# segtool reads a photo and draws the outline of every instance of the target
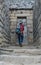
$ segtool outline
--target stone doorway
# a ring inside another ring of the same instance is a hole
[[[28,10],[28,9],[27,10],[19,10],[17,9],[17,10],[16,9],[10,9],[9,16],[10,16],[10,30],[11,30],[10,35],[11,35],[11,44],[13,44],[13,45],[17,45],[17,44],[19,45],[18,43],[16,43],[17,42],[17,36],[16,36],[15,30],[16,30],[16,25],[18,24],[18,22],[20,22],[21,19],[23,21],[23,23],[25,23],[25,28],[27,28],[25,29],[27,32],[26,31],[24,35],[25,37],[24,37],[24,42],[23,42],[23,45],[27,45],[31,43],[33,43],[33,10]],[[26,29],[27,29],[27,30]]]
[[[27,39],[28,35],[27,37],[27,18],[25,17],[17,17],[17,24],[19,25],[20,22],[23,22],[24,26],[24,39],[22,45],[27,45],[28,44],[27,41],[28,43]],[[18,38],[17,40],[17,45],[18,43]]]

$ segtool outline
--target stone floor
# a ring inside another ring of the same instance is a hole
[[[0,47],[0,65],[41,65],[41,49],[37,49],[33,47],[28,46],[30,47],[25,46],[21,47],[17,46],[10,46],[8,47]]]

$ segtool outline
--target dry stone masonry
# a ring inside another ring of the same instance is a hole
[[[26,18],[27,22],[26,20],[27,26],[27,32],[28,30],[27,34],[27,36],[28,34],[27,39],[29,41],[24,44],[29,43],[33,43],[33,7],[34,1],[28,2],[28,0],[24,1],[26,0],[19,0],[15,1],[17,0],[11,0],[13,1],[9,0],[6,2],[6,0],[5,1],[5,3],[10,5],[6,5],[10,8],[10,14],[9,12],[10,18],[10,23],[11,23],[10,27],[11,33],[10,31],[11,39],[11,43],[14,44],[16,43],[17,39],[15,32],[16,27],[18,19],[18,17],[22,17],[20,18],[25,17],[26,17]],[[21,5],[20,6],[20,4],[21,4]]]
[[[18,17],[19,17],[23,18],[22,17],[26,18],[26,22],[25,22],[27,26],[27,37],[28,43],[33,43],[33,4],[34,2],[33,1],[28,3],[29,2],[24,1],[26,0],[21,1],[21,7],[20,5],[20,1],[16,0],[18,1],[14,0],[16,1],[11,0],[13,1],[9,0],[11,1],[7,0],[9,1],[4,0],[0,0],[0,16],[1,14],[0,19],[0,43],[3,43],[0,45],[4,45],[5,43],[5,46],[7,42],[7,44],[11,42],[11,43],[15,45],[17,36],[16,37],[15,31],[17,23]],[[16,8],[16,6],[17,6],[17,7]]]
[[[41,0],[36,0],[35,3],[34,12],[33,16],[34,15],[33,19],[34,17],[33,21],[35,22],[33,22],[34,28],[33,26],[34,30],[33,28],[34,34],[34,41],[36,42],[41,44]],[[37,42],[37,41],[38,41],[39,42]]]
[[[4,0],[0,0],[0,43],[3,47],[3,45],[10,42],[10,27],[9,18],[9,14],[8,16],[9,13],[6,5],[5,4]]]
[[[0,0],[0,44],[4,45],[4,44],[8,43],[7,44],[11,42],[11,43],[15,45],[15,44],[17,40],[16,39],[17,37],[15,33],[16,26],[18,21],[18,17],[22,18],[22,17],[26,18],[27,32],[27,37],[28,43],[32,43],[34,42],[32,41],[37,42],[41,43],[41,4],[41,0],[36,1],[38,0],[36,0],[35,3],[33,2],[35,1],[32,1],[28,3],[27,1],[23,0],[16,0],[18,1],[14,0],[10,1],[12,0],[5,1],[7,0]],[[34,9],[34,14],[33,12],[33,4],[36,4],[34,6],[35,6]],[[20,4],[21,2],[21,6]],[[37,15],[37,13],[38,13],[38,14]],[[39,42],[39,41],[40,41],[40,42]]]
[[[27,37],[28,43],[33,43],[33,9],[29,9],[25,10],[26,9],[22,10],[24,9],[15,9],[17,8],[13,9],[15,8],[10,8],[10,18],[11,26],[10,24],[11,34],[11,40],[12,44],[15,40],[16,43],[15,39],[16,41],[16,36],[14,32],[15,32],[16,26],[18,22],[18,17],[22,18],[23,16],[25,18],[26,16],[26,22],[25,22],[27,26],[27,34],[28,36]],[[25,42],[25,44],[26,44],[26,43]]]

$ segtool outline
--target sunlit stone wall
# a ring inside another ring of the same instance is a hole
[[[9,16],[8,13],[9,15],[9,10],[8,10],[6,5],[5,4],[4,0],[0,0],[0,42],[1,46],[6,45],[8,43],[9,45],[10,39],[10,25],[9,20]]]
[[[18,10],[15,9],[15,10],[10,9],[10,15],[9,13],[10,17],[11,26],[10,24],[11,34],[11,41],[14,45],[16,42],[16,34],[14,33],[16,28],[17,22],[17,17],[26,17],[27,21],[25,23],[27,22],[27,27],[28,33],[27,34],[28,36],[27,37],[28,43],[33,43],[33,9],[21,10],[16,9]]]
[[[34,14],[33,15],[35,16],[33,17],[34,18],[33,21],[34,21],[34,24],[33,24],[34,25],[34,41],[37,42],[38,44],[41,43],[41,0],[37,0],[35,1],[35,6],[34,6]],[[37,41],[38,41],[38,42]]]

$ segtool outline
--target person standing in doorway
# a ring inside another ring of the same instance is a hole
[[[22,22],[20,22],[19,25],[19,29],[17,28],[19,31],[17,32],[18,40],[20,47],[22,47],[22,44],[24,36],[23,32],[24,30],[24,26]]]
[[[20,24],[20,34],[18,34],[19,45],[22,47],[22,44],[24,36],[23,32],[24,30],[24,26],[22,22],[20,22],[19,26]]]

